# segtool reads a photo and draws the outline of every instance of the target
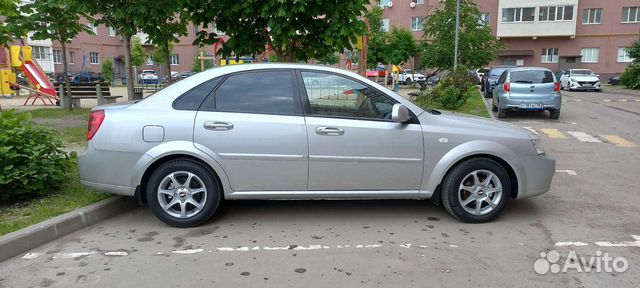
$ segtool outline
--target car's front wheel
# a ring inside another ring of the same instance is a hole
[[[412,81],[412,79],[411,78],[407,78],[406,80],[405,78],[405,83],[403,84],[407,85],[411,85]]]
[[[447,211],[449,213],[461,221],[471,223],[479,223],[488,222],[496,218],[505,208],[510,197],[511,187],[511,182],[507,171],[498,163],[493,160],[485,158],[476,158],[467,160],[454,167],[445,178],[442,184],[441,196],[443,205]]]
[[[201,224],[210,219],[219,206],[222,197],[218,181],[211,170],[196,161],[185,159],[176,159],[163,164],[154,171],[148,181],[146,191],[148,205],[156,217],[167,224],[176,227],[193,227]]]

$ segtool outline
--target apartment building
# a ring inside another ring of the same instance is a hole
[[[492,65],[542,66],[552,69],[585,68],[591,69],[605,78],[611,75],[622,73],[631,60],[625,50],[639,38],[640,26],[640,0],[473,0],[481,9],[480,21],[491,27],[494,34],[506,44],[506,48],[498,52],[498,57]],[[427,17],[442,5],[442,0],[383,0],[378,2],[384,9],[383,19],[385,27],[398,26],[412,30],[418,41],[422,36],[421,27],[415,27],[414,22],[423,22],[422,14]]]

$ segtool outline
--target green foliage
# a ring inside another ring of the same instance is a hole
[[[151,56],[152,60],[156,63],[166,63],[170,58],[171,54],[173,50],[173,43],[169,43],[168,47],[169,49],[169,53],[166,53],[162,47],[157,47],[152,51]]]
[[[628,49],[629,57],[633,59],[632,63],[629,64],[624,73],[621,77],[621,84],[631,89],[640,89],[640,40],[635,42],[633,46]]]
[[[63,143],[51,129],[35,124],[31,120],[31,115],[27,113],[17,113],[10,110],[0,113],[0,167],[2,167],[0,174],[0,201],[11,199],[23,199],[35,196],[44,195],[56,189],[62,185],[70,168],[69,160],[67,154],[61,150]]]
[[[102,72],[106,82],[111,83],[112,79],[113,81],[114,73],[114,64],[112,60],[108,59],[104,61],[102,65]]]
[[[15,0],[0,0],[0,15],[7,17],[2,21],[0,21],[0,46],[5,46],[10,43],[11,43],[14,38],[19,39],[25,38],[29,32],[28,28],[23,25],[26,17],[20,14],[18,6],[19,1]]]
[[[264,52],[268,45],[278,55],[280,60],[288,62],[306,61],[310,59],[319,59],[331,53],[350,50],[357,41],[357,37],[365,32],[366,28],[361,18],[366,11],[369,0],[338,1],[332,0],[305,1],[293,0],[264,1],[259,0],[183,0],[190,15],[190,21],[206,29],[213,22],[219,31],[224,31],[229,38],[219,53],[224,56],[231,56],[232,52],[236,55],[250,55]],[[198,32],[198,37],[194,44],[209,45],[218,41],[218,34],[203,30]]]
[[[328,65],[333,65],[338,64],[338,63],[340,60],[339,56],[335,53],[332,53],[328,55],[319,59],[318,58],[318,63]]]
[[[23,24],[33,33],[30,38],[36,40],[41,40],[54,39],[60,42],[69,43],[81,32],[92,33],[91,29],[79,22],[81,18],[89,16],[68,0],[48,0],[46,1],[35,1],[22,6],[20,10],[23,14],[30,15],[26,17]],[[42,28],[47,26],[47,30]]]
[[[485,67],[495,59],[497,51],[501,49],[505,46],[492,34],[490,26],[485,26],[479,23],[479,19],[480,11],[477,5],[470,0],[461,0],[460,7],[460,24],[459,53],[458,64],[470,67]],[[452,69],[454,62],[456,5],[456,0],[446,0],[444,7],[439,9],[425,21],[424,27],[425,31],[424,38],[422,44],[421,66],[430,68],[441,69]]]
[[[383,9],[376,5],[373,9],[369,10],[365,16],[369,25],[368,29],[367,54],[367,69],[374,69],[379,63],[388,64],[388,45],[386,45],[387,41],[387,33],[382,30],[382,21]]]
[[[439,104],[444,108],[450,110],[454,110],[458,109],[464,105],[469,97],[478,89],[475,86],[475,81],[469,74],[465,72],[465,69],[461,69],[457,73],[448,75],[442,79],[438,85],[420,100],[424,104],[428,104],[430,102],[435,102]]]
[[[201,60],[199,59],[200,53],[197,53],[195,57],[194,55],[194,64],[192,68],[192,71],[195,72],[202,72],[201,67]],[[204,60],[204,70],[207,70],[214,67],[214,63],[213,60],[212,60],[206,59],[208,60]]]
[[[388,55],[388,62],[386,63],[397,65],[401,64],[411,57],[415,56],[418,51],[418,48],[412,34],[408,29],[404,28],[399,28],[393,27],[389,33],[388,40],[388,47],[387,51]]]
[[[144,64],[148,58],[147,53],[140,38],[134,36],[132,39],[131,60],[132,67],[133,66],[139,66]]]

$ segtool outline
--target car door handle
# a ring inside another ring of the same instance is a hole
[[[208,121],[204,122],[204,128],[210,130],[229,130],[233,129],[234,125],[233,124],[228,122],[211,121]]]
[[[339,136],[344,134],[345,133],[344,129],[333,127],[317,127],[316,129],[316,133],[320,135],[333,136]]]

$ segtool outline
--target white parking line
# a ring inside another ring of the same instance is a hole
[[[596,245],[606,247],[640,247],[640,236],[636,235],[631,235],[631,237],[636,240],[634,241],[630,241],[614,242],[616,243],[601,241],[603,242],[594,242]]]
[[[595,137],[584,132],[574,131],[567,131],[567,133],[576,138],[580,141],[583,142],[597,143],[601,143],[602,141],[596,138]]]
[[[612,100],[610,99],[603,99],[603,102],[612,102]]]
[[[554,172],[559,173],[565,173],[569,175],[574,176],[579,175],[573,170],[557,170]]]
[[[528,126],[527,126],[523,127],[523,128],[531,132],[536,135],[539,135],[540,133],[532,127]]]

